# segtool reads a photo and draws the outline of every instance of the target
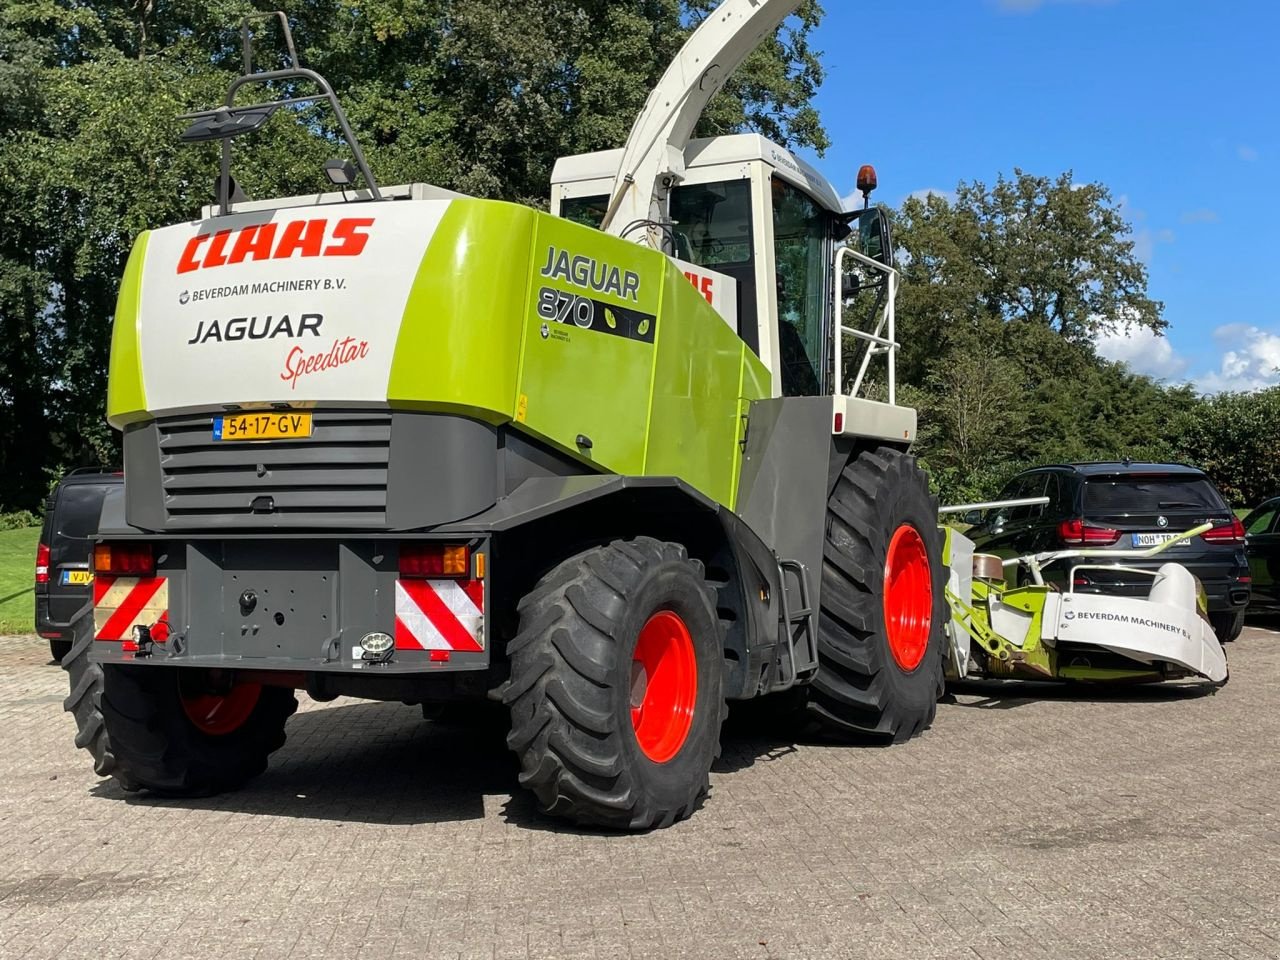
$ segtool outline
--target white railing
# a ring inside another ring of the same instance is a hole
[[[845,245],[837,250],[835,261],[835,294],[833,315],[834,327],[834,391],[840,391],[843,383],[843,347],[845,335],[869,343],[848,395],[855,398],[863,384],[873,355],[884,354],[887,359],[888,403],[896,404],[896,353],[901,347],[896,341],[895,310],[898,275],[896,269],[887,266]],[[851,257],[859,264],[884,274],[887,287],[885,303],[872,333],[843,323],[844,301],[843,290],[844,262],[846,256]]]

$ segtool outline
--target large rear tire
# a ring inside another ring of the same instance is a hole
[[[558,565],[519,603],[520,631],[508,647],[512,676],[501,697],[512,713],[508,744],[521,760],[520,782],[534,793],[545,811],[585,825],[637,830],[665,826],[690,815],[709,788],[709,770],[719,751],[719,733],[727,709],[723,695],[723,631],[702,565],[678,545],[641,537],[586,551]]]
[[[111,776],[116,771],[116,763],[103,718],[101,704],[103,684],[103,671],[101,665],[89,662],[89,652],[94,642],[92,612],[74,624],[71,648],[61,660],[61,666],[69,674],[70,692],[63,702],[64,709],[74,717],[77,727],[75,746],[88,751],[92,757],[95,771],[101,777]]]
[[[926,477],[911,456],[883,447],[858,455],[844,469],[829,500],[825,536],[819,627],[819,671],[809,690],[808,712],[823,732],[851,739],[896,743],[911,738],[931,725],[944,685],[946,603],[936,500],[929,493]]]
[[[256,684],[214,683],[205,671],[157,666],[106,665],[103,669],[102,715],[116,763],[112,774],[126,790],[147,790],[167,796],[206,796],[234,789],[266,769],[269,754],[285,743],[285,722],[298,709],[293,690]]]

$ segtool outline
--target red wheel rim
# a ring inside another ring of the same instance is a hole
[[[182,694],[181,701],[184,712],[192,724],[203,733],[216,736],[229,734],[240,728],[251,715],[259,700],[261,692],[261,684],[255,683],[234,684],[226,694],[201,693],[192,695]]]
[[[883,599],[885,625],[890,651],[898,666],[908,672],[914,670],[924,658],[930,636],[933,598],[931,569],[925,544],[918,531],[908,523],[897,528],[890,541],[885,564]]]
[[[672,611],[661,611],[651,616],[640,632],[634,650],[631,670],[630,703],[632,724],[638,744],[647,758],[656,763],[665,763],[677,754],[686,740],[693,721],[697,688],[697,667],[694,646],[689,630],[682,619]]]

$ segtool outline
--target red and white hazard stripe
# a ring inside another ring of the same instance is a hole
[[[483,580],[397,580],[395,599],[395,646],[401,650],[441,650],[477,652],[484,650],[483,629]]]
[[[121,641],[132,638],[132,628],[136,625],[152,626],[158,622],[167,619],[168,607],[168,594],[167,577],[118,577],[98,574],[94,581],[94,608],[95,638],[99,640]]]

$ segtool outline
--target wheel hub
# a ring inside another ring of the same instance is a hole
[[[692,725],[697,691],[697,664],[692,638],[684,621],[674,611],[660,611],[651,616],[639,633],[633,654],[630,682],[630,703],[631,719],[637,742],[646,757],[656,763],[665,763],[676,755],[685,743]]]
[[[893,534],[886,554],[883,595],[884,620],[889,649],[895,661],[902,670],[909,672],[915,670],[924,658],[931,630],[933,600],[932,577],[928,554],[923,539],[914,526],[902,523]]]
[[[232,686],[226,693],[220,694],[206,692],[188,693],[182,690],[180,697],[183,709],[189,721],[201,732],[215,736],[230,734],[241,727],[248,719],[258,703],[262,688],[259,683],[240,683]]]

